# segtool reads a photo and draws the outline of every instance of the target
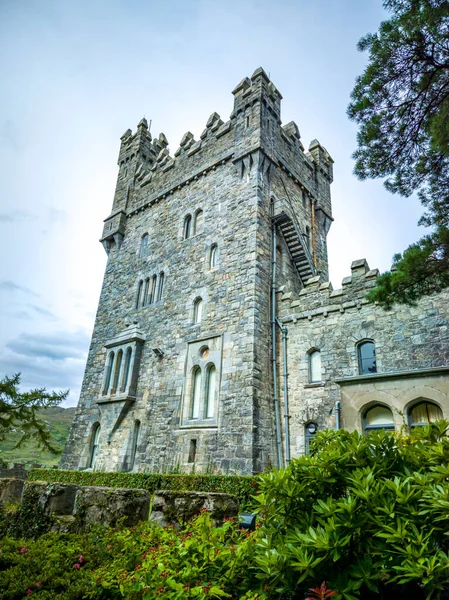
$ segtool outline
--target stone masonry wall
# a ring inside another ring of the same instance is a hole
[[[280,189],[278,172],[282,160],[296,176],[283,174],[299,190],[308,190],[308,207],[297,217],[311,225],[311,211],[320,204],[330,209],[331,158],[327,155],[320,157],[327,170],[326,180],[312,154],[306,155],[301,149],[296,126],[280,128],[280,95],[261,68],[250,78],[245,78],[234,91],[234,110],[226,124],[214,112],[197,142],[189,132],[183,136],[179,149],[170,157],[164,134],[153,140],[143,119],[134,135],[128,130],[122,137],[119,159],[119,176],[111,215],[105,220],[102,241],[109,255],[78,408],[61,463],[62,468],[87,468],[92,452],[95,423],[101,425],[94,467],[99,470],[168,470],[174,468],[249,473],[262,469],[275,458],[270,346],[270,298],[272,259],[271,214],[272,187],[283,197],[285,186]],[[129,329],[143,340],[135,394],[101,397],[107,358],[106,345]],[[214,419],[201,418],[194,423],[187,417],[193,389],[192,368],[198,365],[205,371],[208,363],[199,358],[205,347],[218,372],[215,393],[216,410]],[[162,299],[145,307],[135,307],[140,281],[165,273]],[[299,293],[302,285],[288,257],[288,250],[280,238],[284,259],[279,281],[287,292]],[[201,231],[183,240],[183,225],[186,215],[194,217],[202,209],[204,222]],[[192,324],[195,298],[203,298],[203,318],[200,324]],[[212,270],[208,260],[213,243],[218,247],[218,266]],[[140,423],[135,463],[132,459],[136,422]],[[140,257],[142,235],[149,234],[146,257]],[[325,248],[321,242],[317,252],[327,274]]]
[[[363,413],[369,405],[378,402],[394,408],[395,426],[399,428],[407,420],[407,407],[421,397],[434,401],[441,407],[444,417],[449,419],[449,291],[422,298],[416,307],[396,305],[388,311],[368,303],[364,296],[375,284],[378,270],[370,270],[365,260],[353,262],[351,276],[344,279],[341,290],[333,290],[331,284],[315,278],[309,280],[298,296],[289,293],[279,294],[282,321],[288,328],[288,362],[289,374],[291,447],[293,456],[304,453],[305,427],[308,422],[316,422],[320,429],[335,426],[335,402],[341,400],[342,428],[362,430]],[[365,339],[374,340],[376,352],[377,374],[358,377],[357,342]],[[322,382],[309,384],[309,353],[311,349],[320,349],[322,364]]]

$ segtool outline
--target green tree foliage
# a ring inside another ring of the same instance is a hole
[[[394,256],[394,271],[388,272],[378,280],[377,288],[370,295],[370,299],[388,307],[394,302],[414,303],[417,298],[449,286],[449,11],[449,2],[442,0],[383,0],[384,7],[393,14],[389,20],[382,22],[377,33],[367,35],[359,41],[358,48],[369,53],[369,62],[363,74],[357,78],[348,110],[348,116],[359,124],[358,148],[354,154],[356,175],[361,178],[386,178],[385,185],[391,191],[407,196],[416,191],[427,210],[420,221],[423,225],[432,227],[432,232],[400,255]]]
[[[415,428],[410,437],[382,431],[363,436],[356,432],[328,431],[318,434],[312,445],[312,454],[295,460],[287,469],[263,475],[258,500],[264,521],[253,558],[258,570],[255,575],[287,598],[297,598],[296,591],[325,580],[329,589],[337,591],[336,599],[354,600],[398,599],[446,599],[449,566],[448,543],[449,517],[449,440],[446,434],[448,423],[442,421],[428,426]]]
[[[11,378],[5,376],[0,382],[0,441],[4,440],[12,431],[17,430],[21,432],[21,436],[18,442],[17,447],[23,444],[26,439],[33,438],[38,441],[38,445],[54,453],[60,452],[52,443],[51,433],[45,422],[37,415],[37,411],[60,404],[67,396],[68,392],[46,392],[45,388],[32,390],[28,392],[19,392],[20,374],[16,374]]]

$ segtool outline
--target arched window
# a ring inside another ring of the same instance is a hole
[[[311,442],[314,438],[318,428],[317,429],[317,424],[313,422],[309,422],[305,427],[305,454],[310,454],[310,449],[311,451],[310,444]]]
[[[201,392],[201,388],[202,376],[201,369],[197,367],[193,372],[193,384],[191,404],[191,410],[190,419],[199,419],[199,411]]]
[[[200,208],[196,213],[195,215],[194,230],[194,235],[201,233],[203,228],[203,212]]]
[[[100,430],[101,428],[99,423],[95,423],[92,428],[91,435],[90,452],[88,468],[94,468],[95,461],[98,451]]]
[[[414,427],[424,425],[443,419],[443,415],[439,406],[434,403],[427,400],[422,400],[413,406],[409,411],[409,423],[410,427]]]
[[[217,267],[218,263],[218,249],[217,244],[213,244],[211,247],[210,252],[210,259],[209,263],[210,269],[213,269]]]
[[[109,354],[106,372],[105,382],[103,390],[103,395],[107,395],[110,387],[112,375],[114,360],[114,356],[115,356],[114,352],[110,352]]]
[[[306,243],[308,248],[311,253],[313,249],[313,247],[311,232],[309,226],[306,226],[306,235],[305,233]]]
[[[157,277],[155,274],[151,279],[151,280],[148,303],[151,304],[155,302],[156,295],[156,291]]]
[[[388,430],[394,430],[394,422],[392,410],[386,406],[380,405],[375,405],[367,410],[364,415],[363,422],[365,431],[377,430],[381,429]]]
[[[117,355],[115,363],[114,376],[113,386],[111,392],[114,393],[118,390],[120,378],[120,374],[123,354],[123,350],[120,350]]]
[[[132,448],[130,464],[130,470],[132,470],[134,466],[136,455],[139,436],[140,430],[140,421],[136,419],[134,426],[132,445]]]
[[[184,220],[183,237],[185,239],[189,239],[191,236],[191,229],[192,219],[191,215],[187,215]]]
[[[365,341],[357,344],[357,349],[359,369],[359,374],[362,375],[376,373],[377,371],[375,353],[375,347],[374,342],[370,341]]]
[[[164,272],[161,272],[159,276],[159,282],[158,286],[157,297],[156,301],[160,301],[162,297],[163,292],[164,280]]]
[[[194,324],[200,323],[202,319],[202,314],[203,302],[201,298],[200,297],[195,300],[194,304],[194,308],[193,319]]]
[[[140,251],[140,257],[143,258],[147,256],[148,246],[149,237],[148,233],[146,233],[142,236],[141,240]]]
[[[322,382],[321,363],[321,354],[319,350],[315,350],[309,353],[309,383]]]
[[[205,400],[205,409],[204,414],[205,418],[214,418],[215,402],[216,373],[216,369],[214,365],[210,365],[207,371],[206,393]]]
[[[128,348],[126,352],[124,370],[121,389],[122,392],[125,392],[127,388],[130,370],[132,355],[132,349]]]
[[[138,309],[141,304],[143,296],[142,297],[143,289],[143,281],[141,280],[138,285],[138,289],[137,293],[136,300],[135,308]]]
[[[146,306],[148,304],[149,296],[148,297],[149,291],[149,287],[150,279],[146,277],[144,291],[143,297],[142,306]]]

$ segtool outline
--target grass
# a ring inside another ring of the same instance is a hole
[[[10,433],[7,439],[0,443],[0,459],[6,462],[14,462],[28,464],[39,464],[51,467],[58,464],[60,459],[60,454],[55,455],[38,447],[37,443],[33,440],[28,440],[24,445],[19,448],[13,449],[20,438],[20,431]],[[65,409],[60,407],[52,407],[40,412],[41,418],[47,422],[52,434],[53,442],[58,449],[62,451],[65,445],[69,430],[75,411],[74,407]]]

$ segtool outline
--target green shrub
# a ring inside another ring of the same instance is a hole
[[[382,431],[363,436],[357,433],[327,431],[317,435],[311,455],[294,460],[288,469],[262,475],[258,500],[264,520],[263,535],[256,547],[254,559],[258,569],[257,577],[263,579],[283,593],[295,597],[299,590],[325,580],[330,588],[340,593],[334,598],[355,599],[428,599],[447,598],[449,564],[448,547],[449,517],[449,439],[446,434],[448,423],[440,422],[429,426],[416,428],[409,437]]]
[[[29,480],[36,481],[45,481],[49,483],[68,483],[81,485],[134,488],[145,489],[152,493],[157,490],[163,489],[172,490],[188,490],[208,492],[217,492],[235,494],[238,498],[243,511],[251,501],[251,497],[257,492],[258,476],[180,474],[139,473],[74,471],[53,469],[30,469],[29,474]]]
[[[0,511],[0,537],[9,536],[16,538],[32,538],[36,539],[50,529],[53,523],[52,517],[44,512],[44,510],[38,503],[38,495],[36,491],[26,487],[22,499],[19,505],[3,507]]]

